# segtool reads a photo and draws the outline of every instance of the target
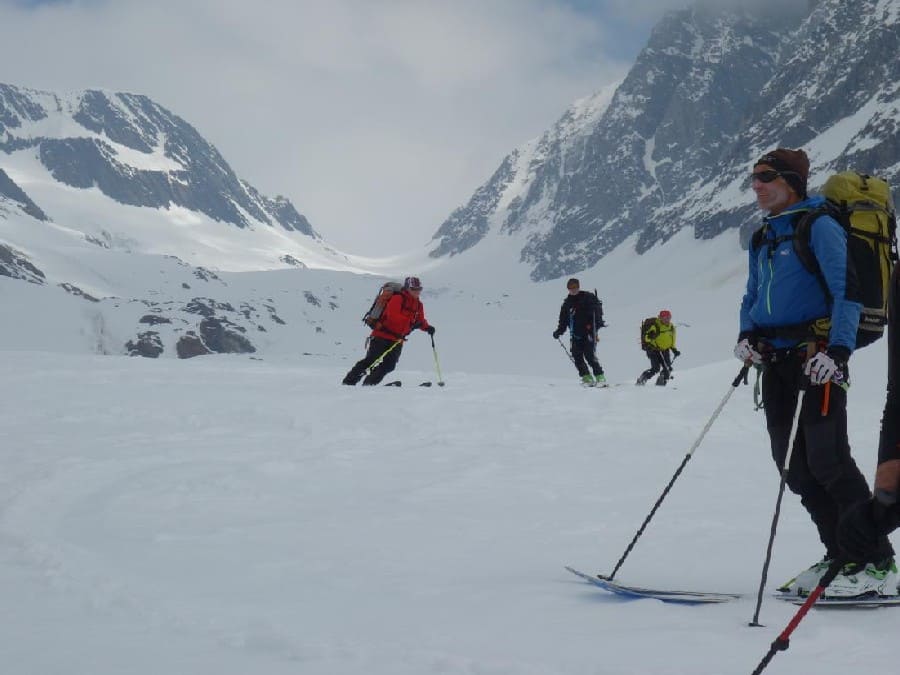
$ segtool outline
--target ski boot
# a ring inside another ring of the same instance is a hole
[[[793,595],[806,596],[817,586],[820,579],[825,573],[832,562],[832,559],[826,556],[820,561],[814,564],[777,588],[778,592]]]
[[[898,593],[898,572],[893,556],[874,563],[848,563],[823,592],[823,598],[891,597],[896,597]]]

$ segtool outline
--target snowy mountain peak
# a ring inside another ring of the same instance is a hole
[[[699,2],[690,8],[667,14],[654,29],[646,46],[602,113],[581,118],[568,113],[540,141],[528,143],[507,156],[493,176],[435,232],[432,257],[456,256],[478,245],[491,233],[509,236],[509,246],[530,269],[531,279],[548,280],[589,268],[628,239],[641,254],[689,226],[698,238],[710,238],[732,228],[748,228],[758,217],[744,177],[749,163],[765,149],[779,145],[806,148],[813,160],[813,174],[852,167],[896,179],[900,174],[900,84],[900,62],[885,55],[900,53],[900,0],[862,0],[858,3],[824,0],[816,3],[792,2],[768,3],[765,12],[721,8],[721,3]],[[825,180],[814,174],[813,186]]]
[[[118,203],[137,207],[166,208],[176,206],[207,215],[214,220],[244,228],[259,224],[276,226],[317,239],[321,238],[287,200],[271,200],[240,180],[217,150],[183,119],[142,95],[91,90],[65,96],[0,84],[0,150],[10,153],[35,148],[40,162],[55,180],[68,186],[85,189],[95,187]]]

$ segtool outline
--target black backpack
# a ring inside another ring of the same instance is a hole
[[[648,317],[642,321],[640,328],[640,332],[639,341],[642,348],[646,346],[645,342],[644,337],[650,329],[654,327],[657,317]]]

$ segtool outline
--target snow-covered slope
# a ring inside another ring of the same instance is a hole
[[[622,602],[570,576],[563,564],[608,574],[726,391],[739,366],[733,359],[677,371],[672,388],[633,387],[631,364],[606,362],[615,389],[580,389],[548,333],[546,350],[526,350],[513,333],[505,336],[506,358],[521,367],[517,375],[479,375],[466,358],[489,340],[474,331],[462,343],[437,332],[446,387],[418,388],[417,382],[436,379],[430,365],[410,367],[423,342],[411,341],[398,373],[407,386],[351,389],[338,384],[346,364],[296,357],[258,361],[227,355],[183,361],[0,352],[4,385],[0,391],[0,587],[7,610],[0,616],[0,653],[5,671],[19,675],[200,675],[426,675],[680,675],[750,673],[797,608],[766,597],[760,617],[766,628],[749,628],[778,485],[761,414],[753,411],[750,386],[737,390],[617,575],[625,583],[741,593],[745,598],[724,606],[678,607],[651,601]],[[895,672],[894,610],[810,613],[766,672],[841,675],[856,672]],[[850,431],[858,461],[867,477],[873,472],[879,410],[884,392],[883,350],[855,358]],[[767,591],[822,555],[813,527],[795,496],[784,500]],[[535,376],[553,366],[559,377]]]

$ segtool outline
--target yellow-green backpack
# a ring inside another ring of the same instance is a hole
[[[796,224],[793,242],[797,255],[807,270],[816,275],[830,304],[832,299],[818,264],[810,247],[810,227],[820,215],[827,214],[836,220],[848,233],[848,266],[854,268],[860,294],[859,300],[863,306],[857,333],[856,348],[867,346],[882,336],[887,322],[888,287],[893,267],[898,260],[896,229],[896,214],[888,183],[880,178],[851,171],[831,175],[820,192],[826,199],[825,205],[804,214]]]

